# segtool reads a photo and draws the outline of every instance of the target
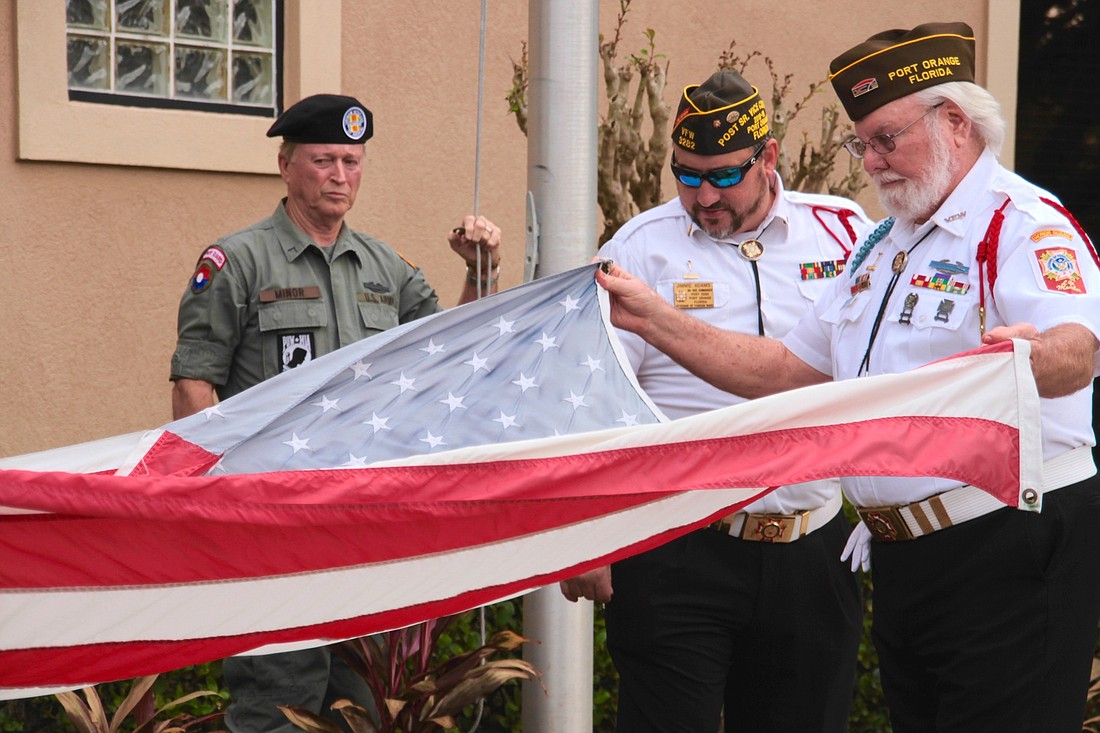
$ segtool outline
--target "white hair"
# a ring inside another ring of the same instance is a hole
[[[1006,124],[1002,114],[1000,104],[987,90],[972,82],[947,82],[915,92],[913,96],[922,104],[930,107],[946,100],[954,102],[971,121],[979,138],[989,150],[996,155],[1000,154],[1004,141]]]

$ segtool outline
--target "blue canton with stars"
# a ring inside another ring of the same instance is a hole
[[[351,467],[364,467],[374,462],[464,447],[664,421],[659,411],[637,386],[618,349],[593,277],[594,265],[549,277],[404,325],[339,350],[262,383],[207,410],[164,427],[222,458],[209,474]]]

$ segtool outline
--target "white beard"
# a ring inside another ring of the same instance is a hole
[[[928,164],[915,178],[905,179],[890,171],[885,171],[872,176],[881,203],[888,213],[895,217],[919,222],[929,219],[950,192],[949,188],[954,174],[954,169],[947,143],[938,128],[934,129],[929,125],[931,156]],[[881,184],[902,181],[884,189]]]

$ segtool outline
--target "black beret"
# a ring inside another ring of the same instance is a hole
[[[770,130],[766,109],[756,87],[752,86],[737,71],[725,70],[715,73],[702,84],[688,86],[684,89],[673,127],[672,138],[674,145],[684,150],[702,155],[717,155],[755,145],[769,134]]]
[[[961,22],[922,24],[910,30],[894,29],[877,34],[834,59],[830,65],[830,80],[851,121],[857,121],[885,104],[925,88],[948,82],[974,82],[975,36],[970,26]]]
[[[286,141],[298,143],[342,144],[363,144],[373,135],[372,114],[356,99],[349,96],[319,94],[304,98],[283,112],[267,132],[268,137],[282,136]]]

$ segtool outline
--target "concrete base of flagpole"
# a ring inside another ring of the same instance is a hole
[[[524,636],[539,642],[524,645],[523,658],[542,672],[545,691],[536,681],[523,681],[522,702],[522,730],[526,733],[583,733],[592,731],[593,679],[593,605],[590,601],[568,602],[555,585],[542,588],[524,597],[523,616]]]

